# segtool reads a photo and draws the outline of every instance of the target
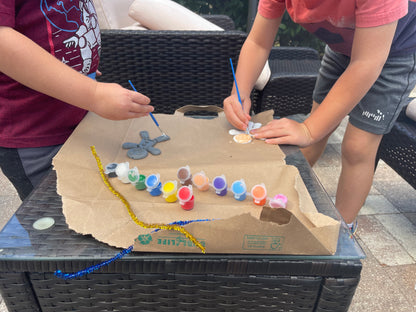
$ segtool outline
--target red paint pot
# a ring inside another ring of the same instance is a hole
[[[179,200],[179,202],[181,206],[184,210],[189,210],[193,209],[194,205],[194,197],[191,184],[188,186],[184,186],[180,187],[177,193],[177,196]]]

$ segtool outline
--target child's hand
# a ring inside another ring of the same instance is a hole
[[[98,82],[95,92],[94,101],[91,106],[90,110],[102,117],[113,120],[121,120],[146,116],[155,109],[150,104],[150,99],[146,96],[140,93],[126,89],[119,85],[114,83],[102,83]]]
[[[251,131],[255,138],[260,139],[266,138],[265,142],[271,144],[284,144],[297,145],[300,147],[305,147],[310,145],[314,142],[307,126],[303,123],[299,123],[293,120],[285,118],[281,118],[283,119],[274,120],[270,122],[266,125],[260,128]]]
[[[236,94],[232,94],[224,100],[223,105],[225,114],[227,119],[230,123],[232,125],[236,128],[242,130],[246,130],[246,129],[251,118],[249,114],[250,109],[251,105],[251,101],[249,97],[240,96],[243,103],[244,111],[241,105]]]

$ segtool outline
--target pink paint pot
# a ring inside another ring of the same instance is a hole
[[[286,208],[288,199],[287,198],[286,196],[282,194],[279,194],[275,196],[269,201],[269,204],[271,208]]]
[[[179,200],[179,202],[181,206],[184,210],[189,210],[193,209],[194,205],[194,197],[192,187],[192,185],[188,185],[190,186],[181,186],[177,192],[177,196]]]
[[[254,205],[255,204],[260,206],[264,206],[266,202],[267,196],[267,191],[264,184],[263,183],[261,184],[255,185],[251,190],[251,195],[253,198]]]

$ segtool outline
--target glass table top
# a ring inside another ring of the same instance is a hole
[[[106,260],[113,257],[121,250],[95,240],[92,236],[79,234],[69,229],[62,213],[62,204],[60,196],[56,192],[56,173],[52,170],[41,184],[22,204],[0,233],[0,259],[9,261],[34,260],[38,261],[47,260],[75,260],[79,259]],[[306,186],[319,212],[341,221],[337,252],[333,255],[280,255],[248,254],[244,255],[236,254],[204,254],[200,253],[188,254],[136,252],[126,255],[127,259],[144,258],[161,259],[190,258],[194,259],[226,257],[228,259],[274,259],[309,260],[313,259],[332,260],[357,260],[365,258],[365,254],[354,237],[350,233],[346,225],[335,208],[331,200],[301,153],[297,147],[283,146],[282,150],[286,153],[286,163],[297,167]]]

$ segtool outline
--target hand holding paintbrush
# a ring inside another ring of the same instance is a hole
[[[162,136],[167,136],[167,134],[163,131],[162,130],[159,125],[159,124],[153,114],[150,112],[149,114],[155,124],[158,128],[162,134]],[[129,79],[128,81],[135,92],[138,92],[131,81]]]
[[[231,58],[229,59],[231,67],[234,80],[234,83],[238,99],[238,100],[241,105],[241,107],[244,113],[244,106],[242,102],[242,101],[238,87],[237,81],[233,65],[232,60]],[[249,134],[249,130],[246,124],[245,130],[247,134]]]

